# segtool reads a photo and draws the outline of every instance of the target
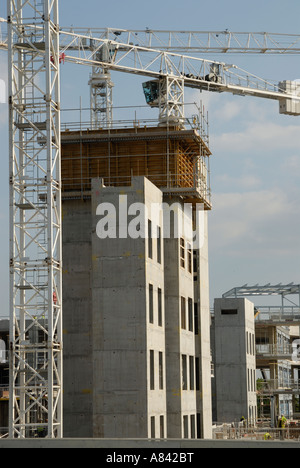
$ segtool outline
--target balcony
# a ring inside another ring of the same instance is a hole
[[[257,360],[265,360],[272,361],[285,360],[292,361],[293,359],[294,349],[293,345],[287,344],[277,345],[279,344],[265,344],[261,345],[256,345],[256,354]]]
[[[258,383],[258,394],[263,395],[280,395],[284,394],[289,395],[291,394],[296,395],[300,395],[300,381],[292,379],[276,379],[274,380],[268,380]]]
[[[283,326],[287,326],[300,325],[300,307],[287,307],[273,306],[271,307],[258,307],[256,310],[256,324],[262,325]]]

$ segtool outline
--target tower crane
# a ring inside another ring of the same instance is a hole
[[[144,87],[149,105],[159,107],[161,123],[183,122],[184,87],[278,100],[282,113],[300,115],[300,101],[298,83],[288,82],[275,86],[233,65],[184,55],[183,51],[193,52],[192,38],[203,35],[207,38],[205,49],[213,51],[212,38],[216,41],[228,39],[225,47],[223,41],[218,45],[224,52],[245,50],[245,44],[239,43],[233,33],[191,33],[183,45],[173,45],[172,38],[180,34],[165,33],[172,36],[168,43],[154,44],[160,33],[153,31],[140,32],[126,32],[128,39],[120,42],[125,30],[106,30],[99,34],[92,30],[63,30],[59,28],[58,0],[30,1],[8,0],[7,37],[1,38],[0,47],[8,51],[9,89],[9,150],[10,216],[10,437],[31,438],[38,428],[44,430],[48,437],[62,438],[63,432],[62,396],[63,392],[62,285],[61,183],[60,106],[60,68],[62,61],[92,67],[91,86],[94,90],[94,114],[99,113],[97,101],[101,91],[106,99],[106,124],[110,126],[112,100],[106,96],[111,91],[110,70],[144,76],[153,84]],[[284,48],[299,54],[298,44],[299,37],[281,37],[277,46],[270,47],[264,35],[264,49],[258,41],[258,36],[247,38],[248,51],[267,52],[273,48],[276,53]],[[103,93],[103,82],[108,86]],[[94,123],[100,122],[93,115]]]
[[[195,60],[195,55],[208,53],[221,54],[300,54],[300,35],[258,33],[237,33],[228,31],[214,32],[192,31],[160,31],[150,30],[94,29],[73,29],[62,28],[61,33],[61,43],[63,48],[69,51],[69,43],[68,34],[76,34],[78,41],[77,47],[80,56],[84,52],[95,50],[94,57],[98,63],[93,65],[89,83],[91,92],[91,120],[92,128],[103,127],[110,127],[112,119],[112,93],[113,85],[110,72],[113,68],[113,62],[120,63],[125,56],[136,54],[136,61],[143,55],[156,52],[165,53],[165,57],[173,63],[172,70],[176,69],[174,66],[176,54],[181,57],[184,53],[192,54]],[[231,78],[235,75],[239,75],[238,84],[246,83],[246,88],[257,87],[256,76],[247,73],[235,66],[222,63],[207,61],[206,72],[206,81],[215,82],[221,79],[220,70],[231,71]],[[280,113],[292,115],[299,115],[300,109],[297,105],[297,100],[289,101],[281,100]],[[281,82],[274,90],[280,90],[288,94],[299,94],[298,82]],[[184,74],[186,78],[199,78],[198,67],[194,61],[195,67],[191,64],[186,67],[190,70],[187,74],[177,69],[176,74]],[[164,88],[158,93],[164,101]],[[185,79],[185,86],[192,87],[192,83]],[[228,88],[227,91],[239,94],[239,91]],[[219,92],[225,92],[225,86],[219,87]],[[101,46],[101,40],[106,41],[105,46]],[[185,62],[192,62],[185,57]],[[207,89],[204,84],[200,89]],[[179,85],[177,93],[181,94]],[[231,81],[227,76],[227,84]],[[199,80],[195,87],[199,88]],[[261,88],[263,79],[261,81],[259,87]],[[210,90],[217,90],[210,86]],[[153,60],[157,61],[157,57]]]
[[[92,66],[92,73],[89,81],[91,98],[91,128],[106,127],[112,126],[112,109],[113,105],[112,92],[114,85],[111,79],[111,67],[101,66],[99,58],[108,58],[109,51],[100,50],[97,39],[109,41],[106,43],[118,43],[118,54],[123,50],[127,53],[128,48],[135,45],[150,51],[159,50],[157,51],[181,54],[185,53],[202,54],[254,54],[273,55],[300,54],[300,35],[292,34],[242,32],[220,31],[191,31],[147,30],[132,30],[112,28],[101,29],[97,28],[60,28],[61,50],[69,50],[94,51],[97,59]],[[284,82],[280,86],[282,90],[292,93],[298,93],[298,83]],[[294,100],[293,105],[281,106],[280,112],[298,116],[298,110]],[[0,48],[7,48],[7,40],[0,35]],[[77,36],[78,40],[74,41],[69,36]]]
[[[61,37],[65,60],[93,66],[93,72],[90,80],[91,90],[92,128],[96,127],[100,120],[99,114],[104,114],[103,125],[109,127],[112,122],[105,122],[105,118],[112,115],[112,111],[107,110],[112,103],[112,83],[110,74],[111,70],[137,74],[153,78],[157,81],[144,87],[147,102],[153,107],[160,107],[160,122],[163,123],[173,115],[174,119],[183,118],[183,109],[184,87],[188,87],[218,92],[226,92],[247,96],[253,96],[276,100],[280,101],[280,113],[291,115],[300,115],[300,107],[299,102],[300,86],[298,82],[285,81],[275,85],[259,78],[234,65],[205,59],[174,52],[181,43],[181,49],[189,52],[189,46],[192,42],[191,37],[195,38],[196,34],[184,32],[180,33],[162,32],[162,37],[168,33],[169,42],[160,40],[159,32],[155,33],[156,42],[162,45],[161,50],[157,46],[153,48],[133,44],[129,39],[138,33],[126,31],[127,42],[120,42],[122,31],[106,32],[107,39],[91,37],[90,30],[83,34],[61,30]],[[240,45],[240,51],[255,50],[251,45],[248,32],[248,50],[245,45]],[[142,35],[149,36],[148,43],[153,42],[153,32],[146,31]],[[228,45],[223,50],[237,52],[237,44],[232,49]],[[178,40],[178,35],[188,36],[188,41]],[[266,38],[264,34],[264,53],[269,50],[266,43]],[[76,58],[69,55],[72,49],[76,50]],[[257,45],[257,52],[262,53],[262,45]],[[98,95],[102,96],[102,102],[99,106]],[[169,39],[175,34],[177,41]],[[294,54],[299,51],[298,47],[294,47]],[[277,48],[283,53],[283,45]],[[109,97],[105,102],[106,91]],[[157,98],[151,97],[151,91]],[[207,34],[211,33],[198,33],[198,35]],[[109,38],[113,33],[114,39]],[[210,46],[206,45],[206,52]]]
[[[58,0],[38,2],[25,2],[21,0],[8,1],[7,40],[8,49],[9,140],[10,227],[10,363],[9,434],[11,438],[33,437],[38,430],[52,438],[62,438],[62,269],[60,139],[60,84]]]

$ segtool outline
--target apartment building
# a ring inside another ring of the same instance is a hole
[[[133,178],[131,187],[104,187],[103,180],[93,179],[90,201],[64,201],[64,233],[65,347],[65,429],[67,435],[75,436],[79,426],[86,436],[109,437],[197,438],[207,435],[211,429],[210,378],[210,350],[209,345],[203,363],[199,351],[201,347],[201,298],[194,293],[200,290],[200,283],[194,273],[195,264],[192,246],[184,237],[174,237],[174,220],[184,215],[184,204],[178,200],[168,213],[172,235],[165,240],[163,211],[158,215],[153,206],[162,206],[163,193],[145,177]],[[147,209],[137,217],[123,215],[141,206]],[[78,239],[74,223],[79,223],[87,239]],[[145,235],[133,238],[127,234],[134,224],[137,230],[130,233],[143,231]],[[115,221],[116,236],[110,229]],[[209,305],[206,303],[208,316],[207,323],[209,327]],[[116,217],[108,212],[116,208]],[[90,228],[87,228],[86,219],[91,220]],[[207,388],[202,387],[207,378]],[[207,406],[202,410],[204,400]],[[75,339],[78,345],[75,351]],[[76,288],[74,281],[77,276]]]
[[[78,133],[67,132],[62,136],[64,291],[64,423],[66,437],[151,438],[212,438],[210,325],[207,221],[210,204],[205,161],[210,152],[196,130],[189,131],[178,129],[152,128]],[[185,220],[187,231],[181,231],[177,220]],[[196,244],[190,234],[193,230],[201,234]]]

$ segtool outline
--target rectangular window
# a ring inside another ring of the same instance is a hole
[[[194,250],[193,253],[193,274],[194,282],[197,282],[198,280],[198,254],[196,250]]]
[[[197,439],[201,439],[201,414],[199,413],[197,413]]]
[[[182,355],[182,388],[183,390],[187,390],[188,389],[187,380],[187,357],[186,355]]]
[[[223,315],[238,315],[238,310],[236,309],[225,309],[227,310],[222,310],[221,313]]]
[[[189,357],[189,361],[190,379],[190,390],[194,390],[195,386],[195,382],[194,365],[194,357],[192,356]]]
[[[193,264],[192,259],[192,249],[191,244],[188,243],[187,248],[187,260],[188,268],[188,272],[192,274],[192,268]]]
[[[156,435],[155,428],[155,416],[154,416],[152,417],[151,418],[151,439],[155,439]]]
[[[198,303],[194,303],[194,325],[195,335],[198,335],[199,333],[199,324],[198,307]]]
[[[154,311],[153,294],[153,285],[151,284],[149,284],[149,321],[152,325],[154,322]]]
[[[180,240],[180,266],[183,268],[185,268],[185,241],[182,237]]]
[[[152,224],[151,220],[148,220],[148,256],[151,260],[153,257],[153,248],[152,231]]]
[[[196,420],[195,415],[191,415],[190,419],[191,425],[191,438],[194,439],[196,438],[196,431],[195,424]]]
[[[196,357],[195,361],[196,373],[195,371],[196,379],[196,390],[199,391],[200,389],[200,358],[198,358]]]
[[[163,353],[161,352],[159,352],[159,389],[162,390],[163,390],[164,386],[164,379],[163,362]]]
[[[162,241],[161,238],[161,228],[159,225],[157,228],[157,261],[160,265],[162,263],[161,250]]]
[[[193,332],[194,318],[194,314],[193,299],[189,298],[188,299],[188,312],[189,330],[191,332]]]
[[[183,416],[183,424],[184,434],[184,438],[187,439],[189,438],[189,423],[188,419],[189,420],[188,416]]]
[[[150,390],[154,390],[155,388],[155,370],[154,355],[154,351],[152,350],[150,350]]]
[[[183,297],[181,297],[181,327],[182,329],[186,329],[186,299]]]
[[[163,316],[162,299],[162,291],[159,287],[158,289],[158,325],[161,326],[163,325]]]
[[[163,439],[165,438],[164,423],[164,416],[162,416],[164,415],[160,416],[160,438]]]

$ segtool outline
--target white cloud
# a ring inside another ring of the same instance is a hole
[[[227,188],[232,187],[236,187],[243,190],[256,188],[262,185],[262,182],[260,178],[254,175],[245,175],[238,178],[231,176],[227,174],[218,174],[214,179],[214,184],[220,191],[220,185]]]
[[[205,109],[209,111],[210,120],[214,123],[216,122],[218,126],[223,123],[230,123],[231,120],[235,120],[236,123],[242,122],[246,122],[250,120],[259,121],[267,119],[270,115],[274,115],[274,111],[278,113],[278,104],[271,101],[251,97],[233,96],[232,94],[228,93],[201,92],[193,90],[186,90],[186,101],[200,103],[201,100],[205,108]]]
[[[263,257],[275,255],[288,255],[293,253],[300,236],[300,209],[298,201],[289,196],[281,189],[253,191],[242,193],[235,193],[215,194],[213,198],[213,211],[210,218],[210,246],[213,250],[230,252],[234,256],[242,257],[249,253]]]
[[[198,102],[202,99],[206,109],[209,111],[210,129],[210,140],[213,153],[220,154],[227,152],[234,154],[245,154],[246,152],[259,153],[263,152],[268,155],[273,151],[284,150],[285,152],[299,150],[299,121],[295,118],[279,115],[278,103],[266,100],[251,97],[245,98],[228,94],[218,94],[205,92],[200,94],[195,91],[188,96],[188,99]]]
[[[229,151],[233,153],[251,151],[260,152],[263,150],[269,152],[273,150],[293,150],[299,147],[299,126],[297,125],[284,126],[270,122],[264,122],[264,124],[254,122],[250,122],[243,130],[219,134],[212,135],[214,150],[217,151]]]
[[[200,95],[209,111],[211,132],[210,139],[213,156],[212,182],[213,190],[213,210],[210,216],[210,248],[214,258],[222,258],[225,252],[228,258],[237,258],[242,262],[247,258],[261,258],[270,259],[279,256],[295,257],[300,236],[300,192],[296,176],[300,173],[299,126],[297,119],[280,116],[278,110],[278,103],[252,98],[243,98],[224,94],[204,93]],[[195,100],[199,95],[194,94]]]
[[[294,171],[299,174],[300,174],[300,150],[298,155],[291,155],[284,158],[281,165],[282,169],[293,171]]]

